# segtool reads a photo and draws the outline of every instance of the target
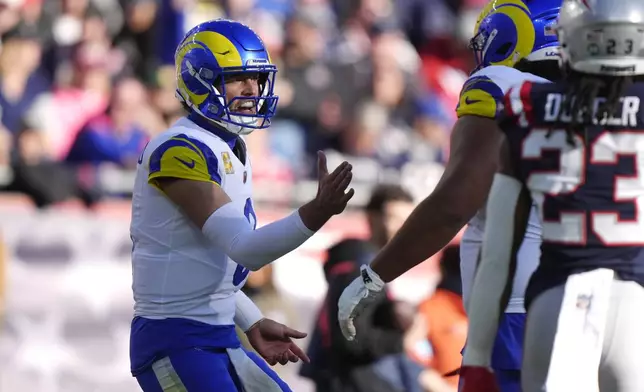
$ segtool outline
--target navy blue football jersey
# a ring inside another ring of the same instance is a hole
[[[621,279],[637,281],[644,285],[644,106],[644,83],[631,85],[620,100],[620,104],[611,118],[589,126],[569,140],[565,130],[571,119],[563,106],[566,87],[564,83],[536,84],[527,82],[521,86],[511,89],[504,99],[505,118],[501,125],[510,149],[512,164],[519,178],[527,188],[538,209],[543,226],[541,262],[526,293],[526,299],[547,288],[564,283],[569,275],[598,268],[612,268]],[[594,104],[597,109],[603,98],[598,98]]]

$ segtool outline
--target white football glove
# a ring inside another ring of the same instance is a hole
[[[377,296],[384,288],[385,284],[379,276],[366,264],[361,267],[361,275],[346,287],[339,299],[338,306],[338,319],[341,330],[345,338],[350,341],[354,340],[356,335],[356,330],[354,324],[354,320],[362,311],[366,307],[374,301]]]

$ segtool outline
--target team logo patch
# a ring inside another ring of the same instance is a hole
[[[576,307],[581,310],[586,310],[590,309],[592,302],[592,295],[583,294],[579,294],[577,298],[576,303]]]
[[[234,172],[234,168],[228,152],[222,152],[222,159],[224,167],[224,170],[226,174],[233,174]]]

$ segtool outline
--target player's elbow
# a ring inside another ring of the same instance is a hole
[[[292,247],[284,248],[271,246],[272,242],[260,237],[264,232],[260,232],[249,227],[247,231],[240,231],[228,245],[225,249],[228,256],[238,264],[251,271],[256,271],[273,262],[288,253]]]
[[[460,224],[464,224],[471,219],[471,218],[477,210],[476,204],[470,203],[465,200],[459,200],[456,198],[452,198],[452,202],[444,204],[443,215],[445,216],[446,220]]]
[[[209,241],[211,245],[222,251],[235,262],[243,267],[252,271],[256,271],[272,261],[269,252],[262,251],[262,247],[257,245],[257,241],[253,241],[253,237],[257,234],[246,218],[238,212],[233,204],[229,203],[219,209],[208,218],[202,228],[202,232]]]
[[[235,206],[230,203],[216,210],[203,226],[202,231],[206,237],[214,247],[222,251],[237,263],[251,270],[255,271],[292,251],[301,245],[314,233],[303,227],[304,225],[296,212],[287,217],[262,227],[256,230],[251,225],[245,216],[241,215]]]
[[[461,227],[470,220],[479,209],[484,205],[485,195],[479,195],[478,190],[466,185],[456,182],[451,187],[449,181],[444,184],[443,190],[437,189],[434,193],[437,197],[440,207],[439,212],[443,222],[448,222],[452,225]]]
[[[246,256],[236,255],[230,255],[231,259],[233,259],[236,263],[253,272],[255,272],[259,270],[266,265],[272,262],[273,260],[262,258],[254,257],[256,258]]]
[[[266,265],[271,263],[274,259],[268,252],[261,252],[256,249],[253,249],[242,241],[235,241],[227,250],[228,256],[238,264],[251,271],[257,271]]]
[[[251,271],[255,272],[259,270],[271,262],[273,261],[271,260],[266,260],[268,261],[261,260],[263,261],[259,263],[255,262],[256,263],[251,262],[247,262],[247,267],[244,267]]]

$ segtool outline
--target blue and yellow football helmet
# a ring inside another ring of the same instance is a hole
[[[251,133],[253,130],[267,128],[275,114],[278,98],[274,93],[274,85],[277,68],[271,61],[269,54],[264,44],[254,31],[244,24],[229,20],[219,19],[202,23],[190,30],[179,45],[175,53],[175,59],[178,99],[184,103],[191,112],[225,128],[229,132],[242,135]],[[259,84],[259,96],[239,96],[227,100],[224,80],[229,77],[233,77],[245,74],[257,76]],[[233,103],[238,100],[255,101],[255,114],[236,113],[231,110]]]
[[[512,67],[521,59],[526,58],[531,61],[547,60],[551,57],[558,60],[558,43],[556,33],[553,28],[561,8],[562,0],[492,0],[483,9],[477,20],[474,31],[474,35],[470,42],[470,48],[474,51],[477,69],[492,65],[503,65]]]

